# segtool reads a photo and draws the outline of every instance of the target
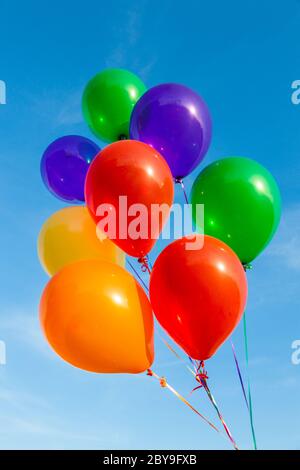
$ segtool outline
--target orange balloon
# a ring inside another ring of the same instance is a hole
[[[154,357],[153,332],[153,316],[150,303],[144,291],[131,274],[116,264],[97,260],[84,260],[66,266],[51,279],[44,290],[40,304],[40,321],[45,334],[48,341],[57,354],[72,365],[88,371],[100,373],[141,373],[151,366]]]
[[[111,144],[101,151],[91,163],[85,182],[85,200],[91,214],[97,224],[110,219],[115,227],[115,232],[112,237],[105,228],[108,237],[112,239],[121,249],[131,256],[138,257],[143,257],[152,249],[168,217],[174,194],[174,188],[172,176],[169,166],[161,155],[153,148],[143,143],[132,140],[125,140]],[[161,212],[161,216],[155,221],[151,210],[154,204],[158,207],[164,204],[165,210]],[[143,223],[136,223],[142,206],[143,210]],[[139,226],[139,233],[132,235],[131,228]],[[125,198],[124,206],[120,201],[120,197]],[[102,213],[103,204],[107,207]]]

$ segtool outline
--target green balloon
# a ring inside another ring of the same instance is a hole
[[[83,115],[89,127],[95,135],[104,141],[111,142],[129,138],[129,123],[132,110],[135,104],[146,90],[144,83],[135,75],[127,70],[119,69],[107,69],[99,73],[88,82],[83,94],[82,103]]]
[[[254,260],[271,240],[278,226],[281,213],[281,199],[279,189],[273,177],[265,168],[255,161],[247,158],[237,157],[230,157],[215,162],[206,167],[197,177],[192,187],[191,200],[193,211],[193,219],[198,229],[205,233],[223,241],[233,249],[243,264],[247,264]],[[195,204],[204,204],[204,226],[201,227],[201,215],[196,216]]]

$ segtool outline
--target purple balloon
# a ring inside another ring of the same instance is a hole
[[[67,202],[79,203],[85,200],[84,195],[84,187],[86,175],[90,164],[94,157],[99,153],[100,149],[94,142],[87,138],[75,135],[70,135],[59,138],[49,145],[43,155],[41,162],[41,172],[42,178],[47,188],[57,197]]]
[[[156,86],[148,90],[137,102],[132,112],[130,126],[130,138],[144,142],[160,152],[167,162],[175,179],[181,179],[194,170],[204,157],[208,149],[211,139],[211,120],[208,108],[203,99],[192,90],[182,85],[169,83]]]

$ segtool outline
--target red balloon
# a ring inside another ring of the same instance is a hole
[[[157,239],[169,214],[170,208],[173,201],[174,191],[172,176],[171,172],[165,160],[155,149],[141,142],[130,140],[125,140],[113,143],[100,152],[90,165],[85,184],[85,195],[86,203],[93,218],[103,232],[128,254],[135,257],[143,257],[151,250]],[[151,204],[167,204],[158,219],[151,217]],[[115,230],[111,229],[115,218]],[[124,196],[120,202],[119,196]]]
[[[204,243],[202,249],[187,249],[186,241],[191,241],[184,237],[168,245],[159,256],[154,265],[150,281],[150,300],[158,321],[173,339],[177,343],[181,346],[190,357],[199,360],[205,360],[211,357],[231,333],[240,320],[245,308],[247,296],[247,280],[242,264],[231,248],[219,240],[209,236],[204,236]],[[195,235],[198,241],[202,235]]]

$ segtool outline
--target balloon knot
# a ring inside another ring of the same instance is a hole
[[[243,263],[243,267],[245,271],[250,270],[252,269],[252,265],[249,263]]]
[[[175,184],[180,184],[181,188],[185,191],[185,187],[183,182],[183,178],[175,178]]]
[[[148,262],[148,258],[145,256],[142,257],[138,258],[138,261],[141,265],[141,269],[143,273],[148,272],[150,275],[151,273]]]
[[[126,140],[129,138],[124,134],[120,134],[118,138],[119,141]]]
[[[196,377],[196,379],[201,385],[198,387],[196,388],[201,388],[203,386],[203,382],[207,380],[209,378],[207,374],[208,373],[202,372],[201,373],[197,373],[195,377]]]
[[[206,370],[205,369],[204,361],[199,361],[199,364],[197,368],[197,372],[195,376],[196,381],[200,384],[200,385],[193,389],[193,391],[197,389],[201,388],[206,385],[206,381],[209,378]]]
[[[160,386],[163,388],[167,387],[167,382],[165,377],[162,377],[158,380],[160,381]]]
[[[175,178],[175,183],[178,184],[182,184],[183,180],[182,182],[182,178]]]
[[[147,376],[153,376],[153,373],[151,369],[147,369]]]

